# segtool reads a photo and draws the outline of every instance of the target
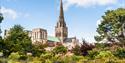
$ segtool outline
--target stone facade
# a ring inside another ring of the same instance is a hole
[[[66,24],[64,17],[63,6],[62,0],[60,2],[60,13],[58,21],[56,26],[55,27],[55,36],[59,38],[61,41],[62,42],[64,42],[64,38],[65,40],[68,36],[68,29],[66,25]]]
[[[47,30],[39,28],[37,28],[33,29],[30,33],[29,31],[29,38],[30,36],[33,44],[40,43],[45,44],[47,41]]]
[[[65,21],[64,16],[63,5],[62,0],[60,2],[60,13],[58,21],[56,26],[55,27],[55,37],[59,38],[61,43],[63,43],[61,44],[68,48],[68,50],[70,50],[75,47],[78,43],[79,42],[77,38],[75,37],[69,38],[68,35],[68,28]]]

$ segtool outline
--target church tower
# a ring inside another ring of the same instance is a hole
[[[63,5],[62,0],[60,0],[60,13],[59,18],[57,24],[55,28],[55,36],[59,38],[60,38],[61,42],[64,42],[64,38],[65,40],[68,36],[68,29],[65,22],[64,18]]]

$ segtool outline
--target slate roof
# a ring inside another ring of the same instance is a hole
[[[67,42],[71,43],[73,38],[74,39],[76,38],[74,37],[70,38],[68,38],[64,39],[65,44]]]

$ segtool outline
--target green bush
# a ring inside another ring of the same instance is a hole
[[[115,56],[119,58],[125,58],[125,49],[123,48],[118,48],[114,53]]]
[[[26,61],[28,57],[25,55],[21,55],[19,58],[19,60],[21,60]]]
[[[63,46],[58,46],[54,48],[53,51],[54,54],[65,54],[67,52],[67,48]]]
[[[96,56],[100,53],[98,51],[93,49],[94,50],[88,51],[89,54],[88,55],[89,59],[95,59],[95,55]]]
[[[52,54],[50,53],[44,53],[46,54],[41,54],[40,58],[48,59],[52,58]]]
[[[7,63],[7,59],[5,58],[0,58],[0,63]]]
[[[47,52],[45,54],[41,54],[40,56],[40,60],[45,63],[49,63],[51,60],[49,59],[52,59],[53,55],[51,53]]]
[[[94,57],[97,58],[107,58],[115,56],[109,51],[100,51],[98,55]]]
[[[10,54],[8,58],[11,60],[17,60],[21,57],[20,56],[18,52],[14,53],[14,52]]]

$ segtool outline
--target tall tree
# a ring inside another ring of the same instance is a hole
[[[21,52],[25,53],[31,50],[31,47],[32,45],[30,37],[29,37],[27,32],[24,30],[22,26],[18,25],[14,25],[14,27],[10,28],[8,35],[5,39],[4,37],[4,42],[6,46],[4,48],[5,50],[4,51],[6,55],[8,55],[12,52]]]
[[[0,23],[1,25],[3,18],[4,20],[2,13],[0,13]],[[2,32],[0,28],[0,30],[0,35]]]
[[[1,36],[1,34],[0,37],[0,51],[1,51],[4,45],[3,40]],[[0,15],[0,23],[1,25],[2,21],[4,18],[1,12]],[[0,34],[2,33],[1,28],[0,29]]]
[[[125,43],[125,9],[123,8],[119,8],[115,10],[108,10],[108,11],[104,13],[106,14],[102,16],[102,19],[101,24],[98,25],[97,31],[99,35],[97,36],[95,36],[95,40],[97,41],[101,41],[106,38],[108,41],[113,42],[119,41],[120,42]]]
[[[95,46],[91,44],[88,44],[86,40],[85,39],[81,41],[83,42],[81,45],[80,50],[82,55],[84,56],[88,55],[88,51],[93,49]]]

